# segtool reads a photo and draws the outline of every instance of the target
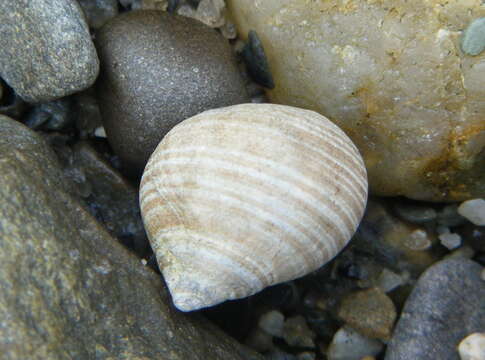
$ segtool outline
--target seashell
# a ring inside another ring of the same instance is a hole
[[[190,311],[251,295],[268,286],[297,278],[317,269],[334,257],[349,241],[361,220],[367,199],[367,178],[364,163],[357,149],[348,137],[333,123],[315,112],[287,106],[268,104],[243,104],[204,112],[188,119],[173,128],[158,146],[148,162],[141,181],[140,202],[143,220],[152,246],[176,307],[183,311]]]

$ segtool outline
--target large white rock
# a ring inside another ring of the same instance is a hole
[[[269,94],[272,101],[316,110],[336,122],[355,142],[364,156],[369,171],[371,191],[381,195],[404,195],[412,198],[431,200],[464,200],[482,195],[485,191],[485,58],[485,51],[477,56],[465,55],[460,48],[462,32],[473,20],[485,16],[485,7],[480,0],[273,0],[227,0],[228,6],[242,36],[246,37],[249,30],[256,30],[264,46],[276,86]]]

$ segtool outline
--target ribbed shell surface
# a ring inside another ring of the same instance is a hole
[[[349,241],[361,220],[367,199],[367,178],[363,161],[356,147],[340,129],[326,118],[314,112],[286,106],[270,104],[244,104],[204,112],[184,121],[172,129],[154,151],[144,171],[140,191],[140,202],[144,223],[153,249],[175,304],[181,311],[190,311],[253,294],[268,286],[300,277],[320,267],[334,257]]]

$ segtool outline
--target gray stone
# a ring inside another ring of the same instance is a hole
[[[437,217],[437,223],[442,226],[452,227],[461,225],[466,222],[465,218],[459,214],[458,209],[458,204],[452,204],[444,207],[438,212]]]
[[[34,107],[26,116],[24,121],[25,125],[34,130],[42,128],[42,129],[55,131],[65,129],[74,122],[74,115],[72,111],[72,102],[70,98],[64,98],[40,104]]]
[[[118,0],[78,0],[86,16],[89,26],[96,29],[100,27],[110,19],[118,14]]]
[[[403,311],[394,331],[394,335],[387,349],[386,360],[406,360],[410,359],[429,360],[455,360],[459,358],[456,347],[462,339],[471,333],[482,331],[485,327],[485,308],[483,300],[485,299],[485,287],[483,282],[480,278],[482,267],[475,262],[465,259],[452,259],[439,262],[432,266],[422,275],[405,304]]]
[[[79,91],[90,86],[95,80],[98,74],[99,66],[96,54],[83,13],[77,2],[73,0],[1,0],[0,5],[0,75],[24,100],[30,102],[42,102],[56,99]]]
[[[122,243],[136,251],[141,256],[145,256],[149,247],[140,212],[138,201],[138,191],[116,170],[87,142],[79,142],[73,148],[71,165],[66,170],[73,176],[73,180],[89,184],[90,193],[85,200],[94,216],[105,226],[112,235],[117,237]],[[78,173],[82,173],[82,177],[75,177]]]
[[[101,75],[98,92],[99,102],[108,139],[113,148],[123,161],[125,168],[135,174],[141,172],[148,158],[164,135],[174,126],[181,121],[205,110],[249,101],[230,47],[226,40],[214,30],[194,20],[162,12],[148,11],[134,11],[120,15],[101,28],[97,35],[96,42],[101,62]]]
[[[42,138],[21,124],[0,115],[0,244],[0,345],[3,360],[32,359],[199,359],[260,359],[195,314],[187,315],[176,311],[170,303],[169,296],[159,277],[113,239],[69,193],[71,188],[64,179],[53,153]]]

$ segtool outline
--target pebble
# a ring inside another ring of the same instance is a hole
[[[93,84],[98,74],[99,68],[98,60],[84,16],[80,7],[76,1],[64,0],[38,0],[29,2],[29,7],[19,0],[1,0],[0,5],[0,47],[0,73],[3,79],[27,102],[44,102],[63,97],[82,90]]]
[[[460,235],[455,233],[446,233],[439,235],[439,237],[441,244],[447,248],[447,249],[452,250],[457,248],[461,246],[462,240]]]
[[[462,34],[461,45],[462,50],[465,54],[469,55],[474,56],[478,55],[485,50],[485,17],[484,17],[473,20],[471,23]]]
[[[385,360],[407,360],[411,359],[428,360],[456,360],[456,346],[467,335],[474,332],[483,331],[485,323],[485,308],[482,303],[485,298],[485,287],[480,277],[482,267],[473,261],[466,259],[447,259],[434,264],[422,274],[405,304],[387,349]]]
[[[106,132],[103,126],[102,126],[95,128],[94,134],[96,137],[105,138],[107,137]]]
[[[275,85],[262,43],[255,31],[251,30],[248,34],[248,40],[242,51],[242,56],[246,64],[248,71],[257,83],[270,89],[274,89]]]
[[[380,289],[386,293],[390,292],[404,284],[409,277],[408,273],[404,276],[398,274],[386,268],[384,268],[379,276],[378,280],[377,285]]]
[[[372,338],[386,340],[390,339],[394,322],[397,316],[394,304],[390,298],[379,288],[369,288],[371,289],[361,290],[347,295],[342,301],[339,307],[338,316],[350,326],[366,336]]]
[[[191,12],[188,8],[182,6],[178,9],[177,13],[180,15],[188,16],[197,20],[213,28],[219,28],[225,24],[225,18],[224,14],[225,6],[225,0],[201,0],[198,5],[195,11]],[[184,10],[180,11],[184,8]]]
[[[464,339],[463,339],[458,346],[458,350],[461,360],[485,360],[485,333],[474,333],[469,335]]]
[[[314,339],[316,337],[315,333],[311,330],[309,328],[304,317],[300,315],[298,315],[287,319],[284,324],[283,333],[283,337],[287,344],[291,346],[300,347],[315,348]]]
[[[25,117],[25,125],[32,129],[36,130],[41,128],[45,130],[58,131],[66,128],[74,123],[74,114],[72,110],[72,101],[69,97],[60,99],[40,104],[34,107]]]
[[[285,320],[284,315],[280,312],[276,310],[272,310],[262,315],[259,320],[258,325],[260,328],[269,334],[276,337],[282,337],[283,333],[283,329]]]
[[[241,103],[249,102],[242,78],[237,67],[231,48],[226,39],[212,29],[194,20],[154,10],[143,10],[121,14],[102,27],[97,34],[96,43],[101,63],[101,73],[98,90],[98,97],[104,125],[109,141],[115,152],[122,159],[125,170],[136,176],[142,171],[149,157],[162,138],[173,126],[189,117],[206,110]]]
[[[419,205],[415,203],[406,202],[402,201],[396,201],[394,205],[394,209],[397,215],[404,220],[416,224],[423,224],[428,223],[435,220],[437,216],[436,210],[431,207]]]
[[[366,356],[374,356],[380,353],[384,346],[380,341],[368,338],[360,334],[354,330],[348,327],[343,327],[336,332],[327,351],[327,356],[328,360],[361,360]]]
[[[405,245],[410,249],[416,251],[421,251],[430,249],[432,245],[432,243],[428,236],[427,232],[421,229],[417,229],[411,233],[405,240]]]
[[[96,29],[100,27],[110,19],[118,14],[118,0],[78,0],[79,3],[86,16],[89,27]]]
[[[480,198],[466,201],[462,203],[458,208],[458,213],[467,219],[474,224],[480,226],[485,226],[485,199]]]

